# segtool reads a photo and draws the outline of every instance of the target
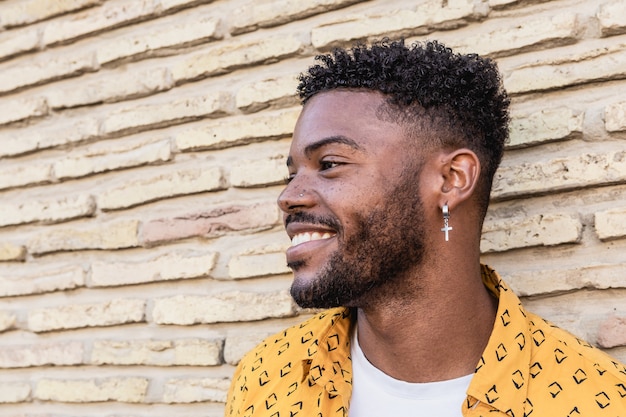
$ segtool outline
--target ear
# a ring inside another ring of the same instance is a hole
[[[472,196],[478,184],[480,173],[480,162],[476,154],[472,151],[466,148],[461,148],[454,151],[443,156],[441,170],[443,181],[441,188],[441,196],[440,207],[447,203],[451,210]]]

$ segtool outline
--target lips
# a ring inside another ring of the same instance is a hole
[[[299,262],[311,262],[313,257],[325,256],[324,254],[328,250],[330,241],[331,243],[337,235],[336,231],[318,223],[299,222],[293,221],[287,223],[286,229],[287,233],[291,240],[291,246],[287,249],[286,254],[288,264],[294,265]]]
[[[287,217],[285,224],[286,231],[292,243],[292,247],[301,244],[314,241],[318,241],[328,239],[334,237],[337,233],[335,229],[326,225],[322,222],[302,219],[297,220],[292,217]]]
[[[286,258],[288,266],[295,272],[302,272],[302,268],[306,265],[310,268],[316,269],[320,267],[334,246],[331,242],[335,242],[336,233],[329,231],[317,231],[309,230],[288,234],[291,238],[291,245],[286,252]]]
[[[314,241],[323,240],[329,239],[335,235],[335,233],[327,232],[320,232],[314,231],[316,232],[300,232],[295,234],[291,239],[291,246],[293,247],[303,243]]]
[[[287,263],[294,271],[298,270],[301,272],[303,264],[314,268],[319,267],[321,262],[328,256],[335,246],[334,243],[338,234],[339,226],[339,222],[330,216],[322,216],[316,215],[303,211],[299,211],[285,216],[284,220],[286,232],[291,241],[291,246],[287,249],[286,254]]]

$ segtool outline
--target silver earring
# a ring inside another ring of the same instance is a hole
[[[300,193],[299,196],[301,199],[304,195],[304,193]]]
[[[453,228],[449,226],[449,217],[450,219],[449,209],[447,203],[443,205],[442,210],[443,217],[444,223],[444,227],[440,229],[445,235],[445,241],[449,241],[449,233]]]

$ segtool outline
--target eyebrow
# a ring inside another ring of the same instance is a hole
[[[363,148],[355,141],[345,136],[339,135],[335,135],[337,136],[332,136],[321,139],[306,146],[304,150],[304,154],[308,157],[312,153],[317,150],[325,146],[332,144],[341,144],[346,145],[351,148],[355,150],[363,150]],[[289,167],[293,164],[293,160],[290,155],[287,159],[287,166]]]

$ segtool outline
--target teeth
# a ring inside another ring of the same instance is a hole
[[[305,232],[307,233],[302,233],[295,235],[292,239],[292,247],[306,242],[331,238],[334,235],[330,233],[323,233],[315,232],[311,233]]]

